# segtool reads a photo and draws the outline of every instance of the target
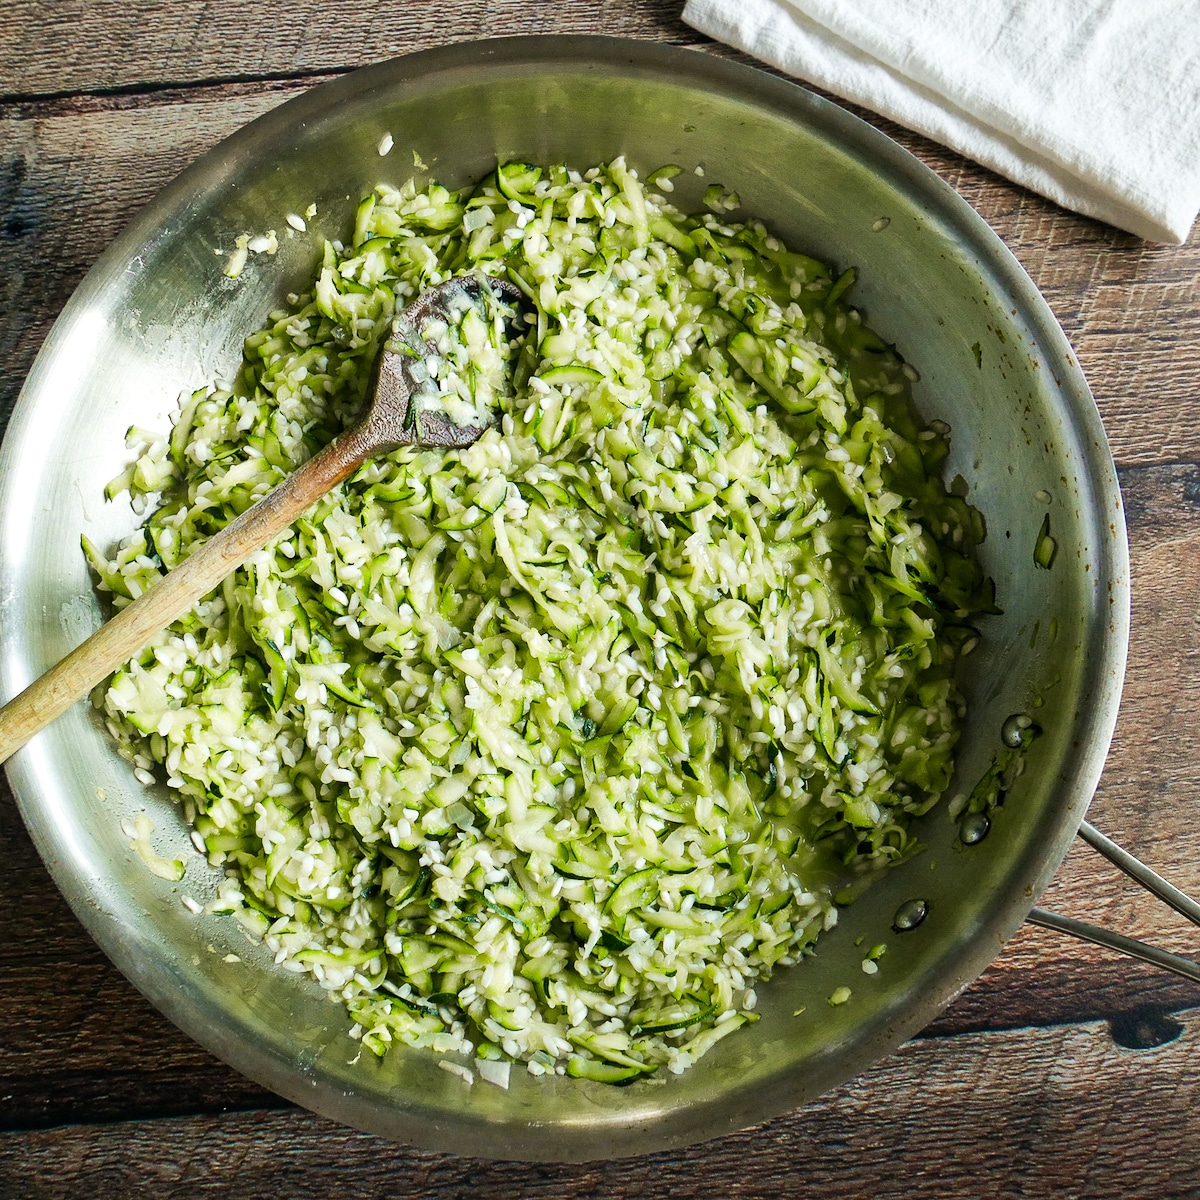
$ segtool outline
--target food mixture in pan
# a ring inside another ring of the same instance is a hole
[[[162,776],[180,799],[198,848],[225,875],[209,911],[231,913],[292,971],[309,974],[347,1006],[363,1044],[380,1054],[394,1041],[477,1058],[486,1078],[506,1078],[507,1064],[616,1082],[689,1066],[718,1040],[755,1018],[756,988],[836,922],[835,897],[915,850],[911,820],[935,804],[950,779],[962,708],[952,677],[993,597],[974,556],[982,518],[942,481],[946,427],[923,425],[909,401],[913,371],[842,300],[853,279],[783,245],[758,222],[732,220],[736,199],[711,188],[705,215],[684,216],[670,205],[672,167],[642,179],[621,160],[585,171],[507,164],[472,189],[382,185],[363,201],[347,242],[326,244],[315,282],[251,336],[234,386],[198,391],[120,482],[155,511],[111,561],[88,549],[118,607],[281,480],[353,420],[393,315],[426,288],[458,273],[500,274],[528,296],[527,333],[479,321],[478,353],[507,361],[512,386],[488,388],[496,424],[465,451],[404,449],[363,467],[113,678],[102,701],[112,730],[146,782]],[[456,406],[471,356],[447,356],[440,388]]]

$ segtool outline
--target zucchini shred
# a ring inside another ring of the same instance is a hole
[[[408,447],[363,466],[113,677],[99,695],[110,729],[141,774],[159,768],[222,880],[207,911],[230,913],[289,970],[309,974],[349,1010],[355,1036],[379,1055],[395,1042],[615,1083],[688,1067],[722,1037],[756,1018],[756,986],[836,923],[835,897],[919,849],[910,826],[947,788],[963,707],[953,676],[994,596],[976,560],[982,517],[940,478],[947,429],[923,426],[910,400],[912,371],[841,299],[854,277],[786,248],[758,222],[729,223],[734,198],[687,217],[668,204],[672,167],[641,178],[622,159],[585,171],[505,163],[473,189],[381,185],[359,205],[349,242],[326,242],[314,283],[249,337],[234,385],[196,391],[167,437],[133,431],[140,457],[115,483],[155,511],[111,558],[85,544],[101,586],[122,607],[353,421],[394,314],[423,290],[459,273],[502,275],[529,297],[528,327],[495,426],[461,452]]]

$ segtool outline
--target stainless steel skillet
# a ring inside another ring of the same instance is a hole
[[[415,1050],[359,1059],[342,1012],[304,981],[277,970],[225,920],[194,916],[179,902],[182,890],[202,902],[215,883],[194,856],[181,886],[150,877],[120,831],[121,817],[149,810],[166,854],[189,857],[187,834],[165,795],[141,784],[111,749],[96,716],[81,705],[11,760],[10,776],[37,846],[81,919],[125,974],[186,1031],[248,1075],[314,1109],[360,1127],[437,1148],[502,1157],[577,1159],[635,1153],[710,1137],[799,1104],[863,1068],[916,1031],[986,967],[1054,873],[1089,803],[1115,722],[1128,633],[1128,568],[1119,492],[1099,417],[1068,345],[1030,280],[986,225],[945,184],[883,136],[831,104],[765,74],[700,54],[601,38],[529,38],[459,46],[385,63],[316,90],[252,124],[197,162],[151,204],[103,256],[64,311],[27,381],[0,458],[0,660],[6,697],[44,670],[100,621],[77,535],[106,545],[136,524],[135,513],[100,500],[104,484],[124,462],[123,435],[129,424],[163,428],[181,393],[235,368],[242,340],[277,299],[310,277],[318,237],[342,235],[355,199],[384,177],[397,183],[423,168],[455,186],[488,172],[498,157],[591,164],[624,152],[641,168],[679,162],[676,198],[695,207],[707,182],[721,181],[788,241],[860,272],[855,301],[923,374],[918,402],[954,429],[950,474],[962,473],[990,524],[985,563],[997,580],[1005,615],[992,620],[965,685],[972,707],[955,790],[969,790],[1002,749],[1001,728],[1012,713],[1034,713],[1043,728],[986,839],[966,846],[942,809],[921,830],[928,849],[850,907],[813,960],[761,989],[762,1020],[742,1037],[728,1039],[691,1072],[622,1089],[515,1073],[510,1090],[464,1085]],[[237,281],[221,270],[238,234],[279,231],[279,253],[253,257]],[[1034,568],[1034,542],[1047,514],[1059,549],[1050,571]],[[857,938],[890,943],[879,975],[863,976]],[[919,898],[929,915],[909,933],[891,932],[897,910]],[[288,236],[286,218],[316,203],[307,232]],[[824,998],[849,981],[852,1002],[830,1009]]]

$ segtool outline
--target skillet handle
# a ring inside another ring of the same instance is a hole
[[[1153,964],[1193,981],[1200,982],[1200,963],[1150,945],[1137,939],[1039,908],[1033,908],[1027,918],[1029,923],[1060,932],[1128,955]],[[1080,824],[1079,834],[1090,846],[1149,891],[1196,925],[1200,927],[1200,904],[1172,884],[1085,821]]]

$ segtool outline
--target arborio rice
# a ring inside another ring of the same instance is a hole
[[[360,205],[351,240],[326,244],[315,285],[250,337],[236,385],[196,392],[167,439],[144,435],[142,456],[118,483],[137,497],[162,492],[158,509],[111,561],[88,547],[103,586],[120,607],[331,439],[354,416],[393,313],[428,286],[467,271],[506,276],[527,294],[534,314],[496,425],[466,451],[404,449],[362,468],[115,676],[102,700],[113,732],[143,774],[157,767],[178,795],[210,862],[226,873],[211,911],[231,913],[290,969],[307,972],[347,1006],[363,1044],[381,1055],[393,1041],[615,1082],[687,1065],[755,1015],[756,987],[836,922],[835,893],[914,851],[909,819],[932,806],[949,781],[961,707],[951,676],[992,596],[972,553],[983,532],[978,514],[938,478],[946,431],[923,428],[909,404],[910,369],[839,300],[852,278],[784,247],[758,223],[728,224],[737,199],[710,188],[709,214],[685,218],[666,203],[671,167],[647,181],[620,161],[587,171],[507,165],[472,190],[381,186]]]

